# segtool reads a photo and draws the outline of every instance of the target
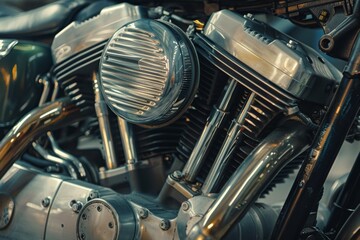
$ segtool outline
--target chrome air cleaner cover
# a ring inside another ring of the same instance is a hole
[[[141,19],[121,27],[112,37],[107,44],[101,58],[99,71],[100,75],[100,88],[109,107],[119,116],[132,123],[139,124],[151,127],[165,125],[179,118],[193,100],[199,81],[199,63],[194,47],[183,31],[170,23],[146,19]]]

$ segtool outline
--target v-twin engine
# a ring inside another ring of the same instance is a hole
[[[257,239],[269,239],[279,211],[268,205],[255,202],[272,190],[276,184],[282,182],[301,164],[342,76],[339,71],[310,47],[256,19],[250,14],[244,16],[227,10],[215,11],[205,24],[197,21],[188,28],[166,17],[155,20],[145,8],[125,3],[105,8],[96,16],[82,22],[73,22],[55,36],[52,47],[55,64],[49,74],[54,84],[53,94],[47,97],[55,103],[40,106],[1,141],[0,149],[10,149],[19,158],[31,144],[36,156],[52,159],[49,166],[26,153],[27,161],[18,162],[2,177],[0,187],[0,237],[20,238],[25,234],[33,238],[54,239],[252,239],[256,231]],[[80,117],[67,129],[77,133],[62,143],[71,149],[68,154],[61,151],[54,138],[67,134],[53,131],[52,121],[58,124],[68,112],[66,106],[70,106]],[[50,158],[45,148],[52,145],[52,152],[60,158]],[[33,132],[24,125],[43,126],[38,132]],[[10,142],[24,147],[17,149],[6,148]],[[35,140],[41,136],[46,144]],[[21,138],[13,137],[20,132]]]

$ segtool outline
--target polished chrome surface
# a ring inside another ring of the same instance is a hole
[[[35,148],[37,147],[39,151],[43,153],[43,155],[47,155],[54,160],[55,159],[54,163],[55,162],[64,164],[68,171],[69,171],[70,175],[76,179],[79,177],[81,178],[85,178],[86,177],[86,173],[84,168],[81,162],[74,156],[66,152],[62,149],[60,147],[53,136],[52,132],[48,131],[50,132],[47,132],[47,136],[50,142],[52,149],[52,150],[58,157],[54,156],[50,156],[50,154],[44,149],[35,142],[33,144]],[[40,100],[39,101],[39,106],[43,105],[45,103],[49,96],[51,87],[49,80],[47,77],[43,77],[39,79],[39,83],[43,85],[43,89]],[[76,167],[76,171],[71,165],[72,164]],[[66,161],[72,162],[70,164]],[[45,158],[49,160],[49,159],[45,157]]]
[[[242,219],[246,212],[273,178],[274,178],[285,165],[308,148],[311,141],[309,132],[303,124],[293,120],[288,120],[266,137],[251,153],[238,168],[220,192],[217,198],[207,213],[205,214],[200,222],[194,226],[189,235],[189,239],[203,239],[210,238],[219,239],[223,237],[235,221]]]
[[[169,23],[146,19],[142,19],[123,26],[114,34],[107,44],[101,58],[100,67],[100,87],[106,101],[111,109],[119,116],[131,123],[141,124],[149,126],[158,126],[170,123],[180,117],[192,101],[198,86],[199,76],[199,65],[194,47],[182,30]]]
[[[75,166],[73,166],[65,160],[59,157],[52,154],[47,150],[37,143],[33,141],[32,145],[35,151],[42,157],[48,161],[59,165],[64,166],[67,171],[72,178],[77,179],[78,177],[77,173],[74,167]]]
[[[225,88],[223,91],[223,94],[220,98],[220,102],[218,106],[214,107],[209,117],[204,129],[191,154],[182,171],[183,174],[186,180],[190,182],[194,182],[205,160],[210,147],[213,140],[223,122],[230,109],[232,100],[238,84],[235,80],[231,80],[229,84]]]
[[[127,182],[128,180],[128,170],[126,166],[121,166],[114,169],[106,169],[103,167],[99,169],[99,176],[100,182],[102,186],[110,187],[118,184],[122,184]]]
[[[117,119],[120,132],[123,149],[126,163],[129,170],[133,170],[135,166],[135,165],[138,161],[138,160],[135,135],[134,133],[133,126],[125,120],[119,117]]]
[[[172,173],[172,175],[168,176],[164,185],[158,197],[160,203],[165,203],[170,199],[172,199],[180,203],[180,202],[184,201],[189,198],[193,197],[198,194],[200,194],[195,191],[193,191],[188,183],[180,179],[180,178],[176,179],[174,178]]]
[[[71,103],[68,99],[64,98],[52,103],[43,105],[30,112],[21,119],[8,133],[2,140],[0,143],[0,179],[22,153],[26,150],[33,141],[42,134],[61,126],[68,124],[81,119],[86,115],[86,112]]]
[[[188,236],[190,231],[195,224],[200,221],[202,216],[206,213],[211,206],[215,200],[215,198],[204,196],[194,196],[183,202],[178,213],[177,220],[176,225],[177,223],[177,233],[180,239],[184,239]]]
[[[138,229],[134,239],[150,240],[157,239],[179,240],[180,239],[176,233],[177,223],[176,225],[177,219],[175,218],[165,219],[158,215],[161,213],[163,214],[167,212],[159,210],[153,212],[145,207],[130,201],[130,203],[134,210],[138,224]],[[162,222],[166,222],[166,228],[162,227]]]
[[[223,10],[213,14],[205,26],[203,34],[219,46],[277,86],[289,93],[301,99],[312,101],[322,104],[328,104],[333,93],[329,89],[335,89],[336,85],[341,80],[341,73],[333,66],[312,49],[305,45],[297,42],[284,34],[277,31],[269,26],[252,19],[239,15],[228,10]]]
[[[136,233],[138,229],[134,212],[128,201],[116,194],[109,195],[100,199],[93,199],[86,203],[79,214],[77,222],[77,239],[96,240],[100,240],[135,239]]]
[[[94,76],[93,85],[95,97],[95,109],[98,120],[100,132],[104,149],[104,157],[106,164],[107,169],[113,169],[117,167],[118,166],[114,147],[114,143],[113,138],[111,132],[111,128],[108,116],[109,116],[107,106],[104,100],[101,92],[99,88],[99,84],[97,79]]]
[[[51,87],[51,86],[49,81],[50,80],[45,77],[42,77],[38,79],[38,82],[43,85],[43,88],[40,100],[39,101],[39,106],[40,106],[45,103],[49,95]]]
[[[85,205],[91,192],[94,192],[94,186],[85,184],[81,185],[76,181],[63,181],[53,201],[51,208],[49,212],[46,230],[45,235],[45,239],[53,240],[72,239],[76,239],[76,223],[79,215],[71,209],[71,202],[73,201],[80,202]]]
[[[53,200],[49,214],[46,228],[45,239],[54,240],[73,239],[77,239],[76,230],[77,232],[77,221],[79,217],[79,211],[88,201],[97,197],[105,196],[108,194],[114,194],[111,190],[98,186],[94,185],[81,181],[66,179],[65,178],[58,190],[56,196]],[[80,209],[74,209],[74,203],[78,204]],[[50,180],[51,176],[47,176]]]
[[[100,13],[100,14],[83,22],[73,22],[66,27],[55,36],[52,45],[52,50],[55,62],[58,63],[98,43],[106,40],[111,37],[114,32],[126,23],[148,16],[144,8],[126,3],[122,3],[114,6],[104,8]]]
[[[220,239],[225,240],[234,240],[232,239],[243,240],[253,239],[264,240],[269,239],[272,230],[275,224],[278,214],[276,210],[266,204],[260,203],[254,203],[241,221],[239,221],[232,225],[230,232],[226,237]],[[210,197],[202,196],[197,196],[183,202],[178,214],[176,223],[177,225],[177,233],[180,239],[186,239],[194,225],[204,216],[215,199]]]
[[[15,205],[13,211],[11,219],[6,228],[0,230],[0,239],[44,239],[44,236],[48,214],[50,210],[50,206],[62,181],[61,179],[45,176],[33,170],[29,170],[18,164],[14,164],[14,166],[4,175],[0,181],[0,192],[5,193],[13,199]],[[50,204],[42,204],[43,199],[48,199]],[[0,197],[1,204],[5,203]]]
[[[86,172],[83,165],[79,159],[78,159],[73,155],[67,152],[60,148],[60,147],[53,136],[52,132],[47,132],[47,135],[51,145],[53,151],[57,156],[66,160],[70,162],[75,166],[80,178],[86,178]]]
[[[8,54],[11,50],[18,42],[17,40],[1,39],[0,40],[0,59]]]
[[[255,98],[255,93],[251,93],[245,105],[237,117],[233,120],[231,125],[227,132],[226,138],[222,145],[213,165],[210,170],[205,181],[204,182],[202,187],[202,191],[204,194],[213,193],[219,182],[224,173],[225,168],[230,160],[235,149],[237,145],[241,139],[241,136],[244,130],[243,125],[246,119],[246,116]]]

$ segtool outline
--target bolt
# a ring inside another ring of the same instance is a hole
[[[170,221],[166,219],[163,219],[160,223],[160,228],[165,231],[169,229],[170,227]]]
[[[170,155],[167,155],[163,156],[163,158],[164,161],[168,161],[172,160],[172,157]]]
[[[187,201],[186,201],[182,203],[182,210],[185,211],[189,210],[190,206],[190,203]]]
[[[305,181],[303,180],[301,180],[298,186],[301,188],[305,185]]]
[[[200,182],[196,182],[195,184],[191,185],[191,190],[195,193],[201,192],[200,191],[200,189],[202,185]]]
[[[49,207],[51,201],[50,197],[45,197],[43,200],[42,198],[41,205],[45,208]]]
[[[85,220],[87,219],[87,216],[84,212],[82,215],[82,219]]]
[[[73,211],[73,212],[78,213],[79,213],[81,209],[83,206],[83,204],[79,201],[76,202],[71,205],[71,207]]]
[[[253,20],[254,18],[253,14],[249,13],[248,13],[243,17],[245,17],[249,19]]]
[[[94,191],[90,192],[87,198],[88,202],[89,201],[98,197],[100,195],[96,192],[92,192]]]
[[[174,171],[171,176],[174,180],[179,181],[182,177],[183,175],[181,171]]]
[[[289,42],[287,44],[288,47],[292,49],[296,49],[298,44],[298,43],[292,40],[289,40]]]
[[[328,18],[329,20],[329,13],[328,11],[324,9],[325,10],[322,10],[318,18],[320,22],[324,23],[327,22]]]
[[[146,219],[147,218],[149,214],[147,209],[141,208],[139,211],[139,215],[141,219]]]

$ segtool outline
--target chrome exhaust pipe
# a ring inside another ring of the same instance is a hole
[[[86,116],[88,111],[77,106],[67,98],[63,98],[51,103],[42,105],[39,107],[33,110],[20,119],[16,125],[7,133],[0,143],[0,180],[17,159],[18,159],[35,139],[47,132],[79,120]]]
[[[240,220],[266,187],[285,165],[308,148],[311,142],[311,135],[308,128],[299,121],[290,119],[283,124],[267,136],[251,153],[238,168],[221,191],[217,198],[203,217],[192,229],[189,234],[188,239],[221,239],[235,222]]]

